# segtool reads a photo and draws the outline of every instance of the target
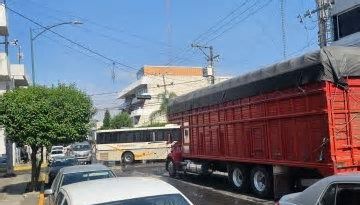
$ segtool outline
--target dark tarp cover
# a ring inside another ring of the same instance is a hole
[[[327,46],[317,51],[305,54],[299,57],[278,63],[272,65],[225,81],[205,88],[200,89],[178,97],[172,100],[168,107],[168,114],[178,113],[196,108],[214,105],[241,98],[258,95],[263,93],[267,93],[273,91],[320,81],[330,81],[345,88],[347,87],[343,77],[352,76],[360,76],[360,47]]]

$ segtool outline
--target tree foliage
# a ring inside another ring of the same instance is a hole
[[[112,118],[111,117],[110,124],[110,128],[113,129],[119,129],[123,127],[131,127],[133,126],[132,121],[128,113],[124,112],[122,112],[116,115]]]
[[[106,109],[103,120],[103,124],[101,128],[102,129],[106,129],[110,128],[111,115],[110,114],[109,110]]]
[[[153,124],[158,122],[154,122],[156,118],[156,117],[164,115],[168,114],[167,113],[167,108],[169,104],[171,99],[175,98],[177,95],[173,92],[169,92],[171,93],[167,94],[164,92],[165,93],[161,93],[158,95],[158,99],[160,99],[161,103],[159,109],[151,113],[149,119],[150,117],[150,123]]]
[[[92,116],[92,104],[90,98],[84,93],[75,88],[75,86],[60,85],[52,87],[37,86],[26,88],[21,88],[5,93],[0,99],[0,123],[4,125],[6,137],[19,145],[29,145],[32,150],[32,182],[38,182],[40,167],[42,159],[36,165],[36,152],[44,147],[49,147],[54,144],[65,144],[77,141],[83,141],[86,137],[89,127],[89,122]]]

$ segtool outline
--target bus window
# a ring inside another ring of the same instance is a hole
[[[117,136],[116,137],[117,133],[115,132],[110,134],[110,140],[109,138],[110,142],[109,140],[110,143],[115,143],[117,139],[116,140]]]
[[[118,143],[122,143],[126,142],[126,138],[127,134],[128,133],[120,132],[118,136],[118,140],[117,141]]]
[[[156,141],[166,141],[165,136],[164,130],[159,130],[154,133],[156,133],[155,140]]]
[[[126,141],[128,143],[130,143],[134,141],[134,132],[130,132],[127,134]]]
[[[141,133],[142,135],[141,131],[138,131],[134,133],[135,137],[134,135],[134,140],[132,141],[137,142],[141,142]]]
[[[104,133],[104,144],[106,144],[110,143],[111,139],[111,133]]]
[[[142,142],[150,142],[150,138],[152,138],[150,136],[151,132],[147,130],[145,130],[144,132],[143,130]]]

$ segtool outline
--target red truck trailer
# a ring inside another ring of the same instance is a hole
[[[290,192],[301,185],[305,185],[315,180],[335,173],[356,171],[360,169],[360,48],[350,47],[326,47],[321,50],[270,66],[176,98],[171,102],[168,108],[168,118],[170,122],[181,125],[182,133],[182,140],[173,148],[166,161],[166,167],[169,172],[170,176],[175,176],[178,171],[203,175],[207,175],[215,171],[227,172],[229,180],[233,187],[242,193],[250,191],[257,196],[264,197],[273,196],[277,197]]]

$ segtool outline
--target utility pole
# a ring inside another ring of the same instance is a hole
[[[317,8],[312,10],[307,10],[305,14],[301,15],[297,15],[300,21],[300,23],[303,23],[306,18],[311,18],[313,14],[317,13],[318,19],[318,26],[319,30],[318,35],[318,40],[320,48],[321,48],[328,45],[333,39],[333,33],[332,24],[330,16],[330,9],[332,5],[334,0],[315,0],[316,4],[317,4]]]
[[[167,92],[168,94],[167,90],[167,86],[175,84],[172,82],[168,84],[166,84],[165,77],[164,73],[162,76],[163,84],[164,85],[159,85],[158,83],[157,87],[164,87],[164,92],[166,98],[167,96]]]
[[[211,46],[206,46],[195,44],[191,44],[191,47],[196,48],[197,48],[206,56],[208,64],[207,71],[207,76],[209,76],[211,80],[211,84],[215,84],[214,65],[214,61],[219,58],[219,55],[214,55],[213,51],[213,47]],[[209,49],[209,54],[208,54],[203,50],[205,49]]]

